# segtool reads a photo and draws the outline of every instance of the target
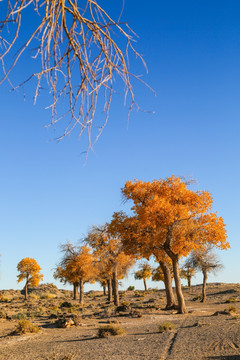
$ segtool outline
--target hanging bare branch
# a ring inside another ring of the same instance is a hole
[[[110,106],[114,89],[115,78],[120,78],[124,84],[125,94],[130,95],[131,101],[129,108],[130,112],[136,103],[131,82],[131,77],[139,78],[129,72],[128,59],[128,53],[130,49],[145,64],[143,59],[133,46],[134,34],[127,25],[113,20],[97,1],[91,0],[7,0],[7,6],[0,2],[0,13],[3,14],[1,7],[5,10],[3,18],[0,22],[0,60],[2,64],[3,74],[0,84],[7,79],[12,84],[9,76],[23,54],[31,47],[35,54],[33,58],[41,60],[40,69],[32,74],[20,84],[13,86],[14,89],[23,86],[33,78],[37,79],[35,94],[35,103],[43,86],[46,81],[52,96],[52,102],[50,106],[52,113],[52,120],[49,126],[54,125],[66,117],[68,121],[63,134],[57,139],[61,139],[72,132],[75,127],[79,126],[79,137],[86,129],[89,139],[89,147],[92,143],[92,130],[96,128],[95,141],[99,137],[108,120]],[[100,92],[103,92],[105,117],[103,124],[99,125],[94,119]],[[29,14],[34,14],[34,25],[23,44],[12,57],[13,49],[19,45],[19,40],[28,30],[25,21]],[[57,116],[57,110],[60,105],[60,101],[66,105],[66,112]],[[120,43],[124,44],[124,52],[121,48]]]

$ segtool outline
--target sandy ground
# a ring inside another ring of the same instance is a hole
[[[240,309],[240,286],[236,284],[213,284],[208,286],[208,300],[205,304],[192,300],[202,292],[200,286],[195,286],[190,290],[184,289],[185,296],[189,313],[184,315],[177,314],[173,311],[166,311],[162,310],[165,301],[163,291],[155,292],[150,292],[146,295],[141,296],[131,292],[124,294],[124,302],[130,303],[132,307],[137,304],[142,316],[138,318],[132,318],[128,312],[115,314],[112,305],[110,307],[112,314],[106,313],[103,303],[104,297],[99,295],[95,298],[93,293],[86,298],[86,310],[81,315],[80,326],[73,326],[69,328],[56,328],[54,321],[49,319],[47,305],[52,304],[56,307],[57,301],[61,303],[64,299],[42,300],[31,300],[30,304],[26,305],[23,300],[13,300],[9,303],[0,303],[0,310],[8,311],[11,319],[0,319],[0,360],[15,360],[30,359],[63,360],[127,359],[150,359],[167,360],[178,359],[182,360],[199,359],[236,359],[240,360]],[[11,335],[18,321],[11,318],[11,314],[16,313],[21,309],[35,306],[34,301],[46,310],[41,317],[34,318],[32,322],[39,325],[41,331],[36,334],[28,334],[15,336]],[[97,338],[98,327],[113,321],[126,330],[126,335],[104,338]],[[176,326],[174,330],[162,333],[158,333],[158,325],[169,321]],[[218,311],[222,311],[234,305],[235,311],[228,314],[213,315]],[[98,309],[104,308],[104,312]]]

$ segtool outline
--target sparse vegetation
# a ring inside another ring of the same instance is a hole
[[[33,325],[30,321],[26,320],[20,320],[16,328],[12,334],[13,335],[20,335],[30,333],[35,333],[39,332],[39,327],[35,325]]]
[[[170,331],[175,329],[175,324],[173,324],[169,322],[164,322],[166,323],[160,324],[158,326],[158,332],[161,333],[165,332],[166,331]]]
[[[111,324],[103,326],[101,326],[98,330],[98,337],[103,338],[105,338],[111,336],[117,336],[125,334],[125,330],[120,326],[115,325]]]

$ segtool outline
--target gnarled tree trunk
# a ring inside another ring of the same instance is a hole
[[[104,284],[102,285],[103,289],[103,294],[106,295],[106,284]]]
[[[76,300],[78,296],[78,285],[79,285],[76,281],[73,285],[73,299]]]
[[[25,300],[29,299],[28,298],[28,282],[26,282],[25,287],[24,291],[25,289]]]
[[[172,287],[172,281],[171,272],[168,265],[165,263],[161,261],[159,263],[164,275],[164,280],[166,295],[167,300],[166,309],[171,309],[176,307],[176,305],[174,293]]]
[[[115,306],[119,306],[119,299],[118,282],[117,266],[115,263],[113,270],[113,283],[114,299],[114,304]]]
[[[202,294],[202,298],[201,302],[206,302],[206,292],[207,276],[207,271],[203,271],[203,281]]]
[[[187,312],[185,304],[184,296],[183,295],[181,285],[180,271],[178,261],[178,256],[174,254],[172,254],[171,257],[173,266],[173,270],[175,285],[176,292],[178,303],[178,309],[179,313],[183,314]]]
[[[191,276],[187,276],[188,286],[189,290],[191,287]]]
[[[107,280],[108,294],[108,301],[111,302],[112,300],[112,281],[111,277]]]
[[[146,278],[143,278],[144,286],[145,291],[149,290],[147,288]]]
[[[84,300],[84,282],[82,278],[81,278],[79,283],[80,287],[80,305],[83,306]]]

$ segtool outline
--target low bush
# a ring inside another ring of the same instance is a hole
[[[125,330],[120,326],[109,324],[110,325],[101,326],[98,330],[98,337],[103,338],[109,337],[110,336],[114,336],[123,335],[125,332]]]
[[[224,302],[226,303],[233,303],[237,301],[238,300],[234,297],[231,297]]]
[[[26,320],[20,320],[16,328],[12,334],[15,335],[20,335],[28,333],[37,333],[39,330],[38,326],[33,325],[30,321]]]
[[[158,326],[158,332],[161,333],[166,332],[164,331],[169,331],[175,329],[175,324],[173,324],[169,322],[164,322],[166,323],[160,324]]]
[[[135,286],[129,286],[127,289],[127,291],[134,291],[135,290]]]
[[[229,306],[228,308],[224,309],[225,312],[231,314],[231,313],[235,313],[236,311],[236,307],[234,306]]]

